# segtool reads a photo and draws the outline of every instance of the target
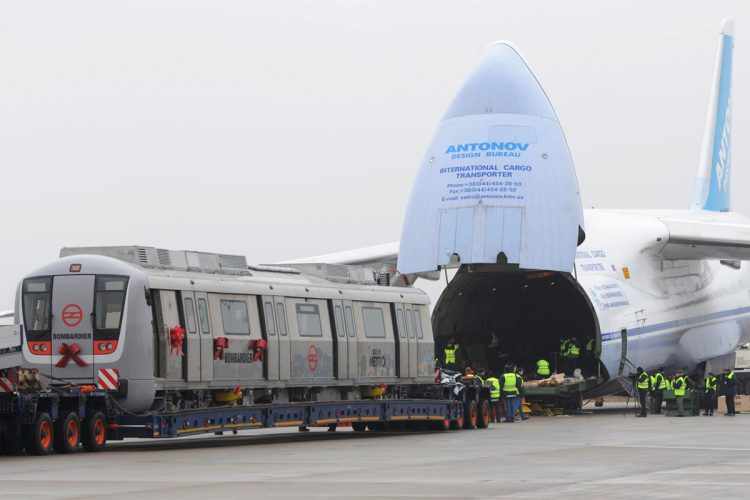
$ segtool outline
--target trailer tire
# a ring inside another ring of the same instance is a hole
[[[47,455],[53,452],[54,434],[54,427],[49,414],[45,412],[40,412],[32,424],[28,426],[24,429],[26,436],[26,451],[31,454],[36,455]]]
[[[59,453],[72,453],[77,451],[81,437],[81,422],[76,412],[68,412],[63,419],[58,419],[55,426],[54,439],[54,448]]]
[[[99,411],[96,411],[85,420],[83,427],[82,440],[84,448],[88,451],[92,452],[101,451],[106,446],[107,431],[106,418],[103,412]]]
[[[485,399],[480,402],[477,423],[477,427],[483,429],[488,427],[491,420],[491,413],[490,408],[489,401]]]
[[[464,423],[465,421],[463,409],[462,409],[459,416],[458,415],[455,419],[451,420],[451,424],[450,426],[451,430],[459,430],[464,428]]]
[[[364,422],[352,422],[351,426],[353,431],[356,432],[363,432],[366,430],[367,426],[368,425]]]
[[[465,403],[464,410],[464,429],[474,429],[477,427],[478,415],[478,406],[476,400],[472,400]]]

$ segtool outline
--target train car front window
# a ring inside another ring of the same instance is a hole
[[[52,281],[50,277],[36,278],[25,280],[23,286],[23,294],[22,299],[23,303],[24,325],[27,333],[33,336],[50,332],[51,304],[51,299]]]
[[[128,281],[128,277],[112,276],[96,276],[95,283],[94,327],[96,331],[119,332],[122,320]]]

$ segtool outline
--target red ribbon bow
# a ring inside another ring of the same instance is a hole
[[[267,341],[264,339],[260,339],[258,340],[253,340],[249,342],[249,350],[253,351],[253,362],[259,361],[263,361],[264,357],[264,353],[267,348]]]
[[[81,348],[76,342],[69,345],[66,343],[62,343],[58,352],[62,355],[62,358],[54,365],[59,368],[65,368],[68,364],[70,360],[73,360],[80,368],[88,365],[80,356]]]
[[[218,337],[214,339],[214,360],[222,360],[224,355],[224,350],[229,347],[229,342],[228,338],[224,337]]]
[[[185,330],[182,326],[178,325],[171,328],[169,331],[170,351],[172,354],[183,355],[183,342],[185,335]]]

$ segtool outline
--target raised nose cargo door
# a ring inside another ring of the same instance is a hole
[[[491,46],[477,69],[464,84],[441,122],[423,161],[412,189],[401,236],[398,269],[403,274],[433,271],[440,267],[472,263],[503,263],[516,264],[525,269],[540,269],[572,272],[576,247],[583,238],[583,216],[576,173],[563,131],[549,100],[521,55],[508,43],[500,42]]]
[[[62,380],[71,380],[92,379],[94,374],[93,345],[93,319],[94,275],[63,275],[54,277],[53,284],[52,315],[52,376]]]

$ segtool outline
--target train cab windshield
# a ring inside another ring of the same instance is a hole
[[[28,335],[32,336],[49,333],[50,329],[50,325],[52,297],[52,277],[43,277],[41,278],[32,278],[24,281],[22,299],[23,304],[24,326]]]
[[[122,320],[125,299],[128,281],[128,277],[114,276],[106,276],[98,275],[95,281],[94,322],[94,326],[96,333],[113,334],[119,333]]]

